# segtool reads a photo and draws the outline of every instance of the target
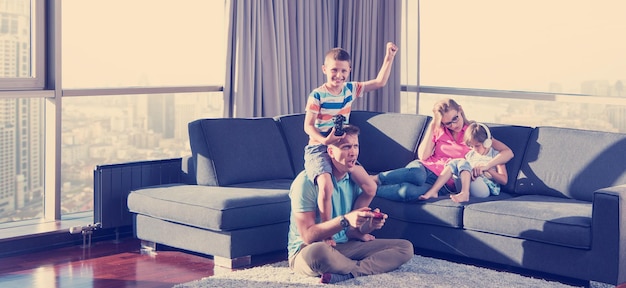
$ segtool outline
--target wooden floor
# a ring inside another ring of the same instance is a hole
[[[102,288],[109,287],[113,288],[136,287],[157,288],[166,287],[224,273],[229,273],[233,270],[214,265],[212,257],[200,255],[160,246],[155,256],[140,253],[140,240],[128,238],[118,242],[112,241],[94,242],[88,249],[81,246],[75,246],[16,256],[0,258],[0,288],[64,288],[68,287],[77,288]],[[286,253],[281,253],[258,256],[252,258],[252,267],[281,261],[286,259]],[[534,277],[557,281],[577,286],[583,284],[569,279],[555,278],[535,274]],[[626,288],[626,283],[615,287]]]
[[[222,273],[228,273],[233,270],[220,267],[215,267],[212,259],[208,256],[201,256],[170,249],[159,251],[154,255],[141,254],[139,249],[140,245],[139,239],[126,239],[119,242],[112,241],[92,243],[91,247],[85,249],[81,246],[69,247],[17,256],[0,258],[0,287],[5,288],[13,287],[20,288],[43,288],[88,287],[92,288],[111,287],[119,288],[124,287],[171,287],[176,284],[187,282]],[[253,258],[253,266],[261,265],[284,260],[286,256],[281,254]]]

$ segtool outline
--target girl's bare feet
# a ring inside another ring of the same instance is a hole
[[[450,198],[455,202],[460,203],[469,201],[469,193],[467,192],[460,192],[462,193],[454,194],[450,195]]]
[[[426,200],[431,198],[435,198],[439,196],[438,194],[438,190],[429,190],[424,194],[418,197],[420,198],[417,199],[422,200]]]

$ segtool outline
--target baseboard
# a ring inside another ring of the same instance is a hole
[[[0,257],[5,257],[42,251],[76,245],[77,246],[83,245],[83,234],[70,234],[67,229],[57,231],[53,231],[39,234],[34,234],[4,239],[0,239]],[[102,229],[94,231],[91,237],[91,243],[121,239],[133,237],[133,233],[132,226],[125,226],[116,228]]]

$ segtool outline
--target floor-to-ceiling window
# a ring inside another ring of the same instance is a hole
[[[58,209],[62,215],[91,210],[93,191],[92,169],[99,164],[177,157],[188,153],[186,123],[193,118],[221,116],[224,108],[220,89],[224,80],[224,1],[188,0],[177,2],[161,0],[105,1],[81,0],[0,0],[0,191],[0,224],[43,218],[47,210]],[[461,103],[471,118],[479,121],[526,125],[547,125],[626,132],[626,93],[625,89],[626,45],[622,35],[626,22],[619,13],[626,9],[620,0],[594,2],[561,0],[504,2],[493,0],[463,1],[405,0],[403,12],[404,23],[399,61],[402,68],[402,108],[405,113],[431,114],[432,103],[441,97],[454,97]],[[59,54],[45,53],[43,37],[47,30],[49,39],[60,41]],[[46,24],[58,23],[59,31],[44,26],[44,9],[58,18]],[[47,148],[58,141],[58,157]],[[58,174],[58,185],[46,185]],[[59,198],[46,207],[46,198]],[[55,6],[62,11],[51,12]]]
[[[196,118],[222,116],[224,111],[222,91],[225,67],[225,1],[186,0],[182,2],[158,0],[109,1],[73,0],[54,1],[0,0],[0,149],[0,226],[13,227],[24,221],[54,220],[78,212],[93,211],[93,168],[99,164],[179,157],[190,153],[187,132],[187,123]],[[46,44],[36,34],[45,32],[51,41]],[[52,72],[49,78],[44,77],[46,70]],[[47,17],[49,22],[38,21]]]
[[[16,0],[0,0],[0,223],[26,219],[35,219],[43,217],[44,181],[44,134],[45,128],[44,99],[54,94],[42,92],[46,76],[44,50],[45,52],[43,21],[44,1]]]
[[[63,37],[62,84],[64,91],[62,115],[62,166],[61,170],[62,214],[93,210],[93,170],[95,165],[180,157],[190,154],[186,123],[198,118],[223,116],[223,100],[221,91],[210,91],[210,86],[223,87],[225,64],[225,1],[186,0],[182,2],[143,0],[126,1],[122,0],[104,1],[64,0],[62,17]],[[195,87],[200,87],[197,92],[183,92]],[[148,88],[153,90],[143,92],[140,88]]]
[[[454,97],[464,107],[469,117],[479,121],[536,126],[544,125],[610,131],[626,132],[626,69],[626,43],[622,32],[626,26],[626,19],[622,15],[626,8],[626,2],[615,0],[595,2],[558,0],[552,1],[499,1],[495,0],[453,1],[419,0],[419,49],[407,52],[419,55],[419,98],[415,92],[404,98],[404,111],[430,114],[433,102],[444,97]],[[402,84],[415,85],[417,69],[412,66],[402,70],[411,73]],[[418,19],[418,8],[407,9],[409,22]],[[406,35],[417,36],[417,30],[410,30]],[[419,107],[416,112],[416,99],[419,99]],[[406,1],[414,6],[416,1]]]

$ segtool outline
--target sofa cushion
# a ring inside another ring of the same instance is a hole
[[[273,118],[256,118],[252,119],[232,118],[220,118],[218,119],[200,119],[189,123],[189,136],[191,149],[194,160],[197,184],[201,185],[224,186],[241,183],[275,179],[294,179],[294,175],[288,150],[280,130]]]
[[[592,201],[593,192],[602,188],[626,184],[626,152],[626,134],[591,131],[563,128],[547,127],[539,127],[534,129],[529,141],[516,184],[515,192],[522,194],[537,194],[551,196],[571,198],[586,201]]]
[[[429,116],[411,114],[387,113],[364,111],[353,111],[350,116],[349,123],[353,124],[359,127],[361,131],[359,161],[368,172],[375,173],[403,167],[416,158],[417,147],[430,118]]]
[[[293,179],[274,179],[272,180],[260,181],[252,182],[240,183],[227,186],[225,187],[249,188],[264,189],[274,189],[289,190]]]
[[[507,162],[506,167],[507,168],[508,180],[506,185],[502,185],[501,191],[508,193],[513,193],[515,189],[515,184],[520,167],[524,156],[527,143],[533,128],[524,126],[493,124],[488,124],[490,131],[494,138],[506,144],[514,153],[514,158]]]
[[[287,115],[279,116],[275,118],[281,128],[287,144],[292,161],[294,174],[296,175],[304,169],[304,155],[305,147],[308,143],[308,136],[304,130],[304,124],[305,114],[294,114],[292,115]]]
[[[429,116],[411,114],[387,113],[368,111],[352,111],[348,122],[357,126],[361,129],[359,162],[370,172],[376,173],[404,166],[416,158],[416,150],[424,130],[430,118]],[[295,175],[304,169],[304,148],[308,142],[308,137],[303,129],[305,114],[295,114],[275,117],[281,127],[289,148]]]
[[[457,203],[451,200],[448,195],[442,195],[437,198],[432,198],[425,201],[399,202],[386,199],[379,197],[375,197],[369,207],[378,208],[392,218],[412,223],[418,223],[457,228],[463,228],[463,215],[464,205],[470,203],[481,203],[487,201],[497,201],[503,199],[507,199],[511,197],[508,193],[501,193],[500,195],[483,198],[470,198],[470,201],[465,203]]]
[[[464,210],[463,223],[465,229],[530,240],[576,248],[590,249],[591,243],[591,220],[592,204],[584,201],[537,195],[526,195],[503,200],[471,204],[467,205]]]
[[[375,197],[369,207],[375,208],[379,208],[381,212],[388,214],[388,217],[411,223],[418,223],[457,228],[462,228],[462,214],[463,206],[450,200],[443,199],[440,201],[432,201],[398,202],[379,197]]]
[[[290,207],[290,200],[288,196],[288,190],[272,189],[221,187],[193,185],[171,184],[140,189],[131,192],[127,199],[128,208],[132,212],[186,225],[217,231],[227,231],[280,223],[289,221]]]

